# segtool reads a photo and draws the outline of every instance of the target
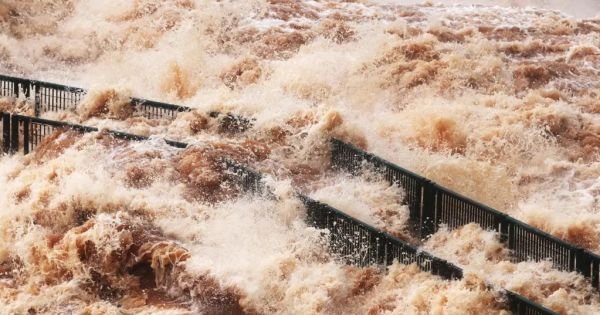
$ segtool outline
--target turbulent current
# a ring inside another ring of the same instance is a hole
[[[600,10],[596,1],[505,1],[448,2],[268,0],[264,1],[142,0],[0,0],[0,72],[90,89],[75,112],[46,112],[43,117],[154,137],[145,142],[118,141],[101,132],[82,136],[70,131],[55,132],[30,155],[0,155],[0,314],[508,314],[500,288],[511,290],[562,314],[600,314],[600,295],[581,275],[555,270],[550,262],[514,262],[498,235],[472,224],[450,231],[444,228],[426,240],[414,239],[409,230],[403,187],[392,186],[367,169],[360,177],[330,171],[327,140],[333,135],[576,245],[600,254],[600,19],[594,17]],[[322,231],[305,225],[305,210],[292,191],[299,190],[464,268],[465,278],[448,282],[410,265],[394,264],[387,270],[348,266],[330,256]],[[266,174],[277,199],[245,195],[226,182],[218,158],[228,155]],[[173,120],[147,119],[134,114],[126,105],[131,95],[195,108]],[[254,120],[246,131],[206,114],[211,111],[232,112]],[[0,99],[0,110],[34,114],[27,99]],[[160,137],[195,144],[184,150],[167,146]]]

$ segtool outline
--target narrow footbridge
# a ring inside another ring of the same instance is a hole
[[[390,184],[398,185],[405,190],[404,202],[409,206],[412,229],[418,239],[428,238],[444,224],[451,230],[470,223],[477,223],[484,229],[496,231],[511,253],[513,262],[550,260],[557,270],[580,273],[588,279],[593,287],[599,289],[600,265],[600,256],[555,237],[501,212],[466,197],[412,172],[338,139],[330,139],[331,165],[334,170],[356,175],[365,166],[379,171]],[[317,228],[329,230],[324,236],[328,238],[329,248],[336,257],[345,263],[363,267],[373,265],[385,267],[395,262],[406,264],[416,264],[419,268],[449,281],[463,277],[463,270],[450,262],[418,248],[416,244],[410,244],[348,215],[344,211],[315,200],[298,192],[297,197],[304,203],[307,213],[306,223]],[[0,76],[0,97],[24,99],[32,105],[34,116],[30,116],[13,113],[1,113],[2,135],[0,145],[4,154],[29,154],[48,136],[57,130],[71,129],[83,133],[98,132],[98,128],[39,118],[42,113],[50,111],[74,111],[87,92],[83,89],[46,82],[6,76]],[[245,165],[226,157],[222,161],[228,177],[245,191],[268,198],[273,196],[263,180],[265,176],[254,171]],[[149,118],[175,119],[179,113],[192,110],[188,107],[151,101],[139,98],[131,98],[131,105],[139,115]],[[552,311],[514,292],[502,290],[508,307],[514,314],[557,314]],[[211,117],[221,117],[242,130],[251,128],[252,121],[234,114],[210,112]],[[115,138],[133,141],[144,141],[149,137],[113,130],[102,130]],[[189,148],[190,144],[164,139],[168,145],[181,149]]]

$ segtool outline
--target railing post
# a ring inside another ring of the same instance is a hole
[[[40,84],[36,82],[33,86],[34,86],[34,91],[34,113],[35,117],[39,117],[41,109],[40,110],[41,105],[40,90]]]
[[[425,180],[423,184],[423,198],[421,214],[421,238],[424,239],[436,232],[438,225],[436,211],[436,193],[435,184],[429,180]]]
[[[569,253],[570,251],[569,264],[569,271],[577,271],[578,269],[578,256],[580,249],[576,247],[571,247]]]
[[[19,97],[19,93],[20,89],[19,86],[21,83],[21,81],[19,80],[14,80],[13,83],[13,93],[16,99],[17,98]]]
[[[24,155],[25,155],[29,153],[29,145],[30,127],[31,119],[29,118],[23,120],[23,151]]]
[[[592,266],[591,274],[591,278],[592,286],[597,289],[600,289],[600,259],[596,256],[592,256],[592,254],[589,255],[592,257],[591,267]]]
[[[30,91],[31,85],[30,81],[24,80],[22,81],[23,87],[24,96],[27,98],[31,97],[30,96]]]
[[[2,113],[2,121],[3,125],[2,136],[3,141],[2,142],[2,150],[3,152],[8,154],[10,151],[10,125],[11,127],[10,118],[10,114],[8,113]]]
[[[592,274],[592,260],[590,256],[585,250],[581,248],[576,248],[578,249],[574,250],[575,254],[575,270],[583,275],[587,278],[591,278]]]
[[[11,115],[11,133],[10,135],[11,139],[10,144],[10,148],[9,153],[13,154],[18,152],[19,144],[19,117],[15,115]]]

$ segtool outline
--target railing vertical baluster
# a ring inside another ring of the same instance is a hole
[[[2,137],[3,141],[2,142],[2,151],[7,154],[10,153],[10,143],[11,139],[10,137],[11,121],[10,114],[8,113],[2,113],[2,120],[3,124]]]
[[[15,98],[19,98],[19,87],[20,81],[16,80],[13,83],[13,94]]]
[[[31,119],[29,118],[25,119],[23,119],[23,152],[25,155],[29,153],[29,149],[30,129],[30,125]]]
[[[34,85],[35,94],[34,95],[34,113],[35,117],[39,117],[41,113],[41,109],[40,88],[40,84],[36,82]]]
[[[579,249],[574,247],[570,249],[569,271],[575,271],[578,269],[577,262],[578,256],[577,254],[579,250],[577,250]]]
[[[10,153],[13,154],[17,152],[18,152],[19,146],[19,120],[18,116],[12,114],[11,119],[11,131],[10,138],[11,136],[10,147]]]
[[[35,149],[37,146],[38,140],[37,142],[38,136],[38,129],[40,126],[40,125],[32,123],[31,126],[31,150],[35,150]]]
[[[24,96],[27,98],[31,97],[30,96],[30,91],[31,85],[30,81],[24,80],[23,83],[23,88]]]
[[[600,257],[596,256],[594,258],[593,256],[592,271],[592,286],[596,288],[596,289],[600,289]]]
[[[66,94],[64,90],[60,90],[59,92],[60,98],[59,97],[60,103],[60,109],[64,111],[66,108],[65,103],[65,94]]]

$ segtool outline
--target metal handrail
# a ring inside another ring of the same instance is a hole
[[[513,257],[519,261],[523,261],[532,259],[537,261],[550,259],[554,267],[561,270],[578,272],[588,279],[594,288],[600,289],[600,255],[572,244],[499,211],[440,185],[424,177],[360,149],[353,145],[337,139],[332,139],[332,164],[338,169],[346,170],[352,173],[356,173],[359,166],[365,163],[373,165],[375,169],[382,173],[390,183],[403,185],[408,194],[407,199],[415,195],[420,198],[417,203],[415,200],[406,200],[409,207],[411,220],[420,232],[421,238],[427,238],[439,229],[440,224],[444,224],[450,228],[455,228],[472,222],[480,224],[484,229],[492,229],[500,234],[501,239],[514,254]],[[408,186],[397,179],[402,177],[406,183],[409,177]]]

